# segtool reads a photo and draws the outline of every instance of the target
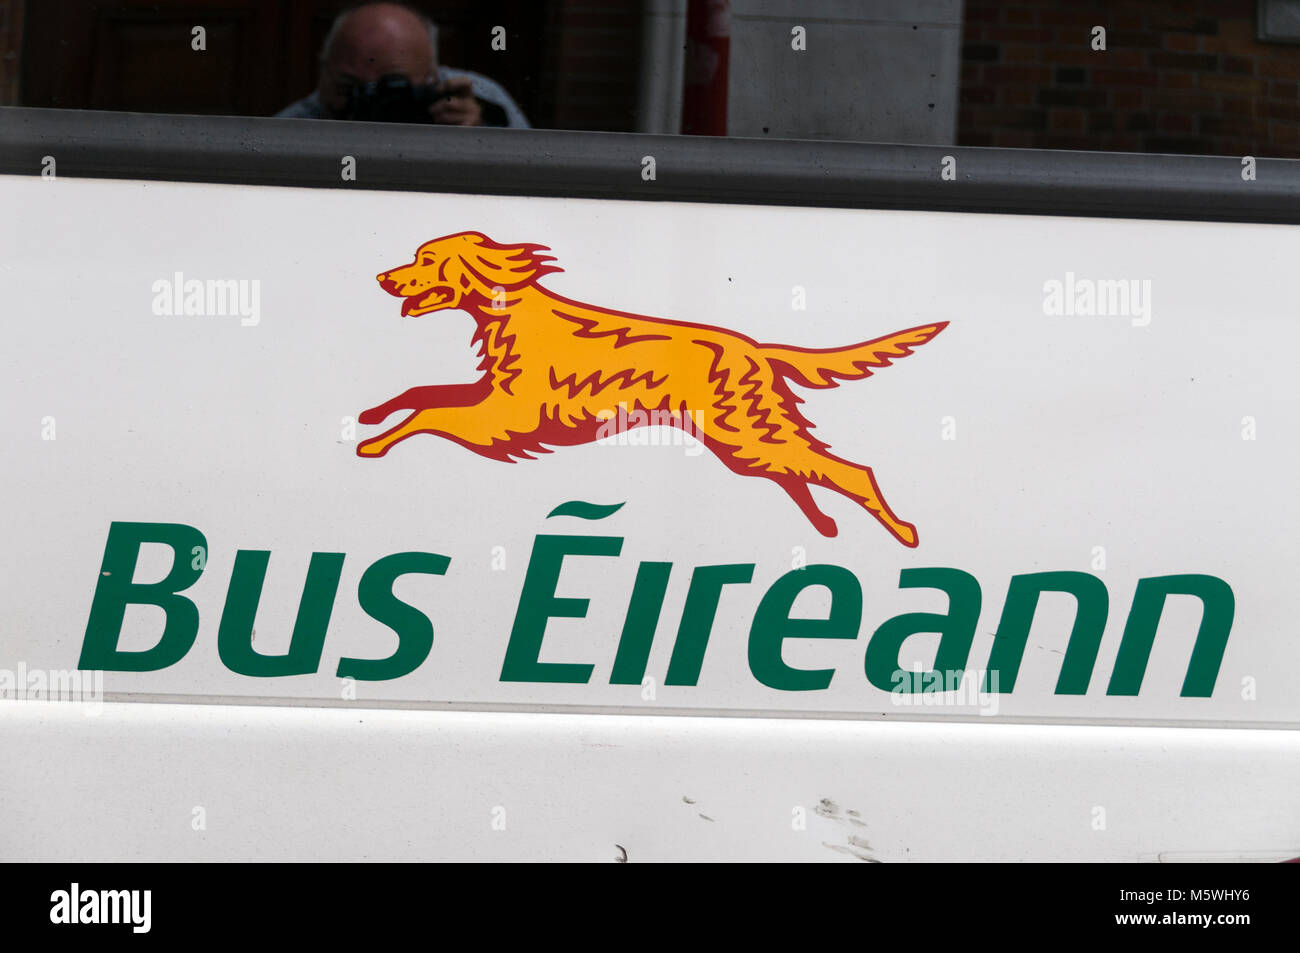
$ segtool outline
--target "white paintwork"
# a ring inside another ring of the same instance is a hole
[[[1300,782],[1300,734],[1284,731],[907,724],[755,719],[451,713],[134,704],[109,705],[95,718],[68,704],[0,703],[0,810],[0,855],[14,860],[533,860],[614,861],[625,847],[630,862],[681,860],[855,861],[850,836],[868,844],[861,855],[882,861],[1154,861],[1300,851],[1300,823],[1293,794]],[[195,808],[202,808],[207,830],[194,831]],[[505,830],[493,829],[496,808],[504,808]],[[806,829],[794,828],[801,807]]]
[[[1188,725],[1300,725],[1292,572],[1296,560],[1294,306],[1279,276],[1300,251],[1300,233],[1284,227],[375,193],[0,177],[0,295],[6,320],[0,362],[6,530],[0,553],[0,667],[75,668],[110,520],[187,522],[207,533],[211,560],[191,595],[202,610],[199,640],[182,663],[158,673],[106,673],[112,696],[303,700],[346,708],[109,704],[94,718],[69,705],[0,705],[0,856],[30,858],[439,857],[612,859],[616,842],[633,858],[837,858],[856,826],[810,814],[807,832],[790,831],[791,810],[827,799],[859,812],[876,859],[1130,859],[1285,851],[1300,845],[1294,801],[1300,734]],[[776,487],[675,447],[574,447],[508,467],[432,437],[415,437],[380,460],[358,460],[340,422],[412,385],[473,379],[469,320],[457,312],[404,321],[373,275],[408,260],[420,242],[464,229],[551,246],[566,272],[543,280],[558,293],[611,308],[718,325],[781,344],[827,348],[942,319],[950,328],[893,368],[809,397],[805,410],[839,455],[873,465],[886,499],[921,531],[921,547],[907,551],[845,499],[819,494],[842,534],[823,540]],[[985,606],[970,664],[983,666],[1011,574],[1090,567],[1094,546],[1106,546],[1111,618],[1088,696],[1053,695],[1069,612],[1045,599],[1016,688],[992,719],[968,709],[902,710],[862,679],[862,655],[873,628],[899,612],[943,609],[941,593],[897,589],[901,567],[952,566],[976,575]],[[863,631],[856,641],[788,644],[791,665],[837,669],[830,690],[793,696],[760,686],[746,668],[747,627],[762,591],[790,567],[792,549],[855,571],[865,588]],[[726,591],[697,689],[660,687],[655,701],[606,681],[638,559],[676,561],[650,669],[663,674],[691,566],[756,561],[755,584]],[[273,551],[258,624],[258,650],[284,650],[311,551],[349,554],[320,674],[266,683],[227,673],[215,655],[215,630],[235,549]],[[1170,602],[1139,697],[1106,697],[1105,688],[1136,579],[1179,571],[1218,574],[1236,591],[1237,616],[1213,698],[1178,697],[1199,611]],[[548,532],[624,535],[622,559],[567,563],[559,594],[592,597],[587,620],[552,622],[543,658],[596,664],[591,685],[502,684],[497,680],[533,537]],[[342,703],[333,668],[340,656],[373,657],[392,647],[352,597],[361,571],[379,556],[414,548],[450,554],[454,572],[397,588],[434,620],[434,654],[408,678],[360,685],[356,703]],[[261,320],[155,317],[150,284],[174,274],[262,281]],[[1043,316],[1043,282],[1066,275],[1152,280],[1153,320]],[[568,499],[628,505],[601,523],[543,518]],[[124,648],[151,645],[159,617],[128,613]],[[668,717],[662,713],[711,710],[887,719]],[[376,711],[370,706],[450,704],[512,711]],[[207,835],[190,831],[190,809],[208,806]],[[495,805],[508,806],[508,834],[489,827]],[[565,707],[640,715],[526,713]],[[143,559],[138,579],[163,573],[163,561]],[[808,310],[790,309],[793,286],[807,290]],[[43,417],[57,418],[57,440],[41,440]],[[493,546],[505,547],[506,570],[490,570]],[[1257,419],[1258,439],[1242,440],[1244,416]],[[956,418],[958,439],[941,439],[944,418]],[[907,724],[935,716],[973,723]]]

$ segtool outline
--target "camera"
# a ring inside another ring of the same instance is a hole
[[[347,102],[339,118],[349,120],[400,123],[433,123],[428,109],[431,104],[450,95],[435,84],[413,84],[406,76],[391,73],[371,82],[351,84],[348,88]]]

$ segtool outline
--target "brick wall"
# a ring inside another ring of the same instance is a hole
[[[0,0],[0,106],[16,105],[18,101],[19,80],[24,0]]]
[[[1120,0],[966,0],[957,142],[962,145],[1283,157],[1300,158],[1300,46],[1256,41],[1256,0],[1200,0],[1196,2]],[[1106,51],[1091,50],[1091,28],[1098,25],[1106,27]]]

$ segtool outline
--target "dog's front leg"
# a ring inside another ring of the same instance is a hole
[[[481,381],[474,384],[442,385],[432,385],[413,387],[382,404],[362,412],[358,419],[361,424],[368,425],[380,423],[397,410],[421,410],[442,407],[466,406],[480,402],[490,390],[490,383]]]
[[[418,433],[428,433],[445,437],[483,455],[497,458],[515,435],[529,432],[537,427],[535,413],[530,425],[526,415],[521,417],[518,405],[508,400],[490,401],[471,406],[440,407],[421,409],[387,432],[358,445],[357,454],[364,457],[382,456],[396,443]]]

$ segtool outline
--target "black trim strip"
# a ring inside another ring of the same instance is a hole
[[[59,176],[211,182],[296,187],[364,189],[666,201],[1280,223],[1300,224],[1300,160],[1257,159],[1257,180],[1243,182],[1241,158],[969,148],[842,142],[739,139],[534,130],[479,129],[257,118],[211,117],[0,107],[0,173],[39,174],[43,155],[55,156]],[[956,181],[942,181],[939,166],[946,155],[956,157]],[[357,180],[342,181],[341,158],[356,157]],[[642,180],[642,157],[655,157],[656,180]]]

